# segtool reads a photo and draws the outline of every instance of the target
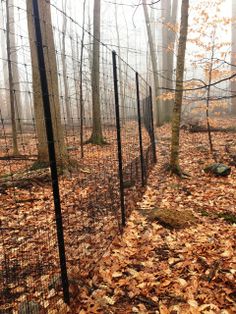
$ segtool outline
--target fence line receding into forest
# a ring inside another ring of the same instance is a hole
[[[151,168],[156,161],[151,88],[141,76],[111,49],[99,41],[94,45],[100,56],[96,65],[92,61],[92,48],[93,36],[65,13],[47,1],[26,1],[26,6],[14,6],[13,0],[2,0],[0,9],[1,19],[0,31],[2,50],[0,61],[2,68],[3,78],[0,82],[0,95],[1,99],[0,114],[0,208],[1,214],[0,235],[1,239],[0,254],[0,312],[11,313],[17,309],[23,313],[62,308],[63,302],[68,303],[76,297],[77,293],[117,234],[121,232],[129,214],[141,197]],[[95,75],[98,79],[98,86],[94,79]]]

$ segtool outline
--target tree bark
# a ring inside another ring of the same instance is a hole
[[[125,106],[124,91],[123,84],[124,86],[123,78],[122,67],[122,63],[120,58],[118,58],[118,62],[119,68],[118,66],[119,74],[119,83],[121,95],[120,96],[121,115],[121,123],[124,124],[125,122]],[[118,51],[118,55],[121,56],[120,42],[120,38],[118,22],[118,14],[117,9],[118,11],[116,0],[115,3],[115,23],[117,38]]]
[[[187,39],[188,27],[188,20],[189,0],[182,0],[181,17],[180,35],[179,40],[177,59],[176,78],[176,86],[175,99],[173,111],[172,124],[172,134],[171,147],[170,166],[171,172],[181,175],[181,172],[179,164],[179,142],[180,138],[179,137],[180,129],[181,113],[183,93],[184,65],[185,67],[185,56]]]
[[[10,5],[9,0],[6,0],[6,16],[7,14],[6,21],[6,38],[7,44],[6,42],[7,50],[7,54],[8,70],[9,80],[10,100],[11,118],[12,130],[13,150],[13,155],[16,156],[20,154],[19,152],[17,138],[16,114],[15,109],[16,109],[15,102],[14,88],[13,73],[11,55],[10,31]]]
[[[83,13],[82,32],[81,42],[80,57],[79,76],[79,84],[80,96],[79,100],[80,106],[80,140],[81,154],[81,158],[85,157],[84,156],[84,150],[83,146],[84,136],[84,106],[83,87],[83,63],[84,47],[84,43],[85,33],[84,29],[85,23],[85,12],[86,0],[84,0],[83,3]]]
[[[65,15],[63,16],[62,31],[62,55],[61,53],[62,64],[63,80],[65,96],[64,101],[65,99],[65,105],[67,118],[66,120],[69,127],[71,127],[73,124],[71,109],[69,96],[68,87],[67,73],[66,56],[66,43],[67,23],[67,16]],[[67,1],[65,0],[65,3],[63,0],[63,9],[66,14],[66,7]]]
[[[6,61],[4,61],[3,64],[3,84],[5,87],[4,91],[3,92],[3,97],[5,105],[4,108],[2,105],[1,108],[1,118],[2,118],[7,121],[11,119],[10,101],[9,96],[10,96],[8,91],[9,87],[8,67],[8,65]],[[0,31],[1,52],[2,58],[5,60],[7,60],[6,38],[4,31]],[[1,22],[1,28],[5,29],[6,26],[4,24],[2,20]]]
[[[22,125],[21,127],[22,121],[21,122],[22,116],[22,104],[20,92],[20,84],[18,66],[17,48],[15,35],[15,28],[14,7],[14,0],[8,0],[9,2],[9,27],[10,35],[9,33],[10,41],[10,48],[12,67],[13,85],[12,87],[14,91],[14,98],[15,114],[17,131],[22,134]]]
[[[93,111],[92,113],[93,123],[93,127],[92,134],[88,142],[94,144],[101,145],[105,143],[102,132],[101,112],[100,105],[100,24],[101,4],[101,0],[94,0],[94,9],[93,16],[94,20],[93,25],[93,37],[94,35],[93,44],[93,48],[92,71],[92,107]]]
[[[164,121],[161,103],[159,98],[160,94],[159,87],[158,70],[157,63],[157,56],[155,50],[155,46],[153,36],[151,31],[149,14],[148,13],[147,4],[146,0],[142,0],[146,26],[150,51],[150,55],[152,64],[153,75],[154,85],[154,92],[156,107],[157,108],[156,113],[156,125],[158,126],[162,125]]]
[[[211,51],[211,56],[209,68],[208,75],[208,82],[207,91],[206,110],[207,129],[207,130],[210,149],[210,152],[213,157],[213,144],[212,139],[210,122],[209,111],[210,100],[211,90],[212,77],[213,67],[214,56],[215,42],[215,31],[214,29],[213,36],[213,41]]]
[[[173,0],[171,4],[171,0],[161,1],[162,9],[162,17],[163,21],[162,30],[162,42],[163,50],[162,59],[163,77],[164,75],[163,82],[163,86],[168,89],[173,89],[173,84],[174,62],[174,57],[175,35],[176,35],[174,31],[167,28],[167,23],[173,26],[176,25],[177,14],[178,4],[178,0]],[[163,102],[165,121],[170,121],[172,116],[173,106],[173,100],[165,100]]]
[[[232,0],[232,35],[231,44],[231,63],[233,66],[231,67],[231,71],[234,72],[235,72],[236,60],[236,4],[235,0]],[[234,115],[236,115],[236,99],[234,96],[231,100],[231,113]],[[236,82],[235,77],[232,81],[231,79],[231,91],[232,95],[235,95],[236,93]]]
[[[67,163],[67,153],[64,141],[64,130],[61,121],[61,117],[59,96],[58,83],[57,68],[55,52],[55,48],[53,34],[50,7],[50,1],[39,1],[39,9],[41,20],[40,19],[41,26],[45,60],[48,83],[53,129],[57,164],[64,167]],[[48,163],[48,150],[44,116],[40,77],[37,54],[35,30],[33,15],[32,0],[27,0],[27,12],[28,28],[30,44],[32,69],[34,101],[34,109],[36,129],[38,140],[38,161],[41,163]]]

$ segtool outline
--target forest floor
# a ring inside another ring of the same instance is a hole
[[[42,309],[43,313],[55,313],[67,311],[67,307],[63,303],[58,254],[57,239],[50,173],[49,168],[36,167],[37,153],[36,146],[37,140],[33,130],[19,136],[20,158],[12,158],[10,149],[12,146],[10,129],[7,133],[0,136],[0,313],[18,313],[18,310],[27,306],[32,307],[34,303]],[[92,269],[98,262],[116,235],[120,233],[120,202],[118,172],[116,132],[116,128],[106,128],[105,136],[110,145],[100,146],[88,144],[84,146],[84,158],[81,160],[79,138],[78,134],[68,133],[66,139],[69,155],[69,169],[59,176],[59,184],[64,232],[64,236],[70,291],[72,298],[83,284],[83,279],[89,277]],[[140,154],[137,123],[130,122],[125,125],[122,138],[123,148],[124,180],[130,180],[132,184],[125,189],[126,209],[134,209],[137,201],[141,199],[144,189],[140,187],[140,171],[136,170],[140,163],[138,158]],[[147,135],[144,139],[144,148],[149,147],[149,138]],[[133,175],[137,181],[137,189],[133,184],[131,180]],[[92,132],[87,130],[86,137]]]
[[[236,169],[233,165],[231,173],[228,177],[215,177],[204,172],[204,167],[214,162],[209,152],[207,133],[192,133],[181,131],[181,151],[180,155],[181,167],[192,176],[187,179],[180,179],[167,173],[165,165],[169,162],[170,128],[166,125],[158,130],[158,138],[157,153],[158,161],[150,176],[148,186],[142,201],[132,213],[122,236],[117,237],[96,268],[92,276],[80,290],[76,305],[72,312],[81,314],[90,313],[158,313],[162,314],[193,313],[218,313],[227,314],[236,313],[236,256],[235,252],[236,236]],[[233,161],[225,150],[225,145],[231,145],[236,147],[235,133],[213,133],[213,144],[219,161],[228,165]],[[178,228],[171,228],[160,223],[154,213],[163,210],[174,211],[173,218],[182,216],[189,221]]]

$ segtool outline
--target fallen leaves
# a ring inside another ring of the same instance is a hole
[[[43,307],[53,314],[59,309],[64,313],[148,313],[189,313],[198,314],[211,313],[230,314],[236,312],[236,268],[235,245],[236,232],[234,220],[236,197],[236,176],[234,167],[228,178],[214,178],[198,170],[212,161],[207,150],[198,150],[196,143],[207,146],[207,137],[203,134],[190,134],[182,132],[182,159],[183,168],[193,175],[189,180],[180,180],[169,175],[165,170],[168,148],[168,127],[164,126],[159,130],[158,163],[151,174],[148,186],[142,200],[138,204],[138,208],[131,213],[122,236],[115,237],[117,228],[115,221],[117,204],[107,201],[108,208],[104,208],[104,196],[112,195],[113,201],[117,199],[117,182],[103,181],[107,189],[105,194],[101,184],[93,185],[87,184],[97,179],[99,159],[94,150],[90,152],[89,165],[83,164],[85,171],[81,171],[80,178],[72,177],[59,181],[63,194],[63,212],[66,218],[65,229],[70,280],[74,281],[72,285],[73,305],[69,308],[63,304],[59,281],[49,287],[55,275],[59,274],[56,245],[56,237],[50,189],[46,186],[33,189],[30,193],[16,189],[12,190],[1,199],[3,225],[11,230],[4,240],[12,244],[4,249],[10,254],[12,266],[9,271],[19,277],[23,268],[28,270],[24,275],[25,285],[20,285],[13,280],[8,283],[14,293],[18,293],[18,302],[24,302],[26,287],[42,286],[41,290],[30,295],[40,300],[44,294]],[[156,208],[166,213],[168,208],[178,219],[183,215],[188,219],[193,216],[194,223],[187,223],[183,229],[174,228],[170,229],[165,228],[155,219],[149,219],[145,212],[149,215]],[[126,189],[126,198],[129,209],[134,209],[135,202],[140,196],[140,192],[132,186]],[[227,163],[228,158],[224,151],[222,143],[228,135],[216,133],[215,145],[222,157],[222,162]],[[9,198],[10,192],[16,198],[22,197],[22,200],[35,199],[27,204],[15,206],[14,200]],[[101,253],[107,242],[113,240],[112,245],[106,247],[106,251],[101,259]],[[115,187],[112,192],[108,189],[111,183]],[[109,148],[105,147],[105,155],[109,156]],[[31,252],[30,259],[26,258],[26,252]],[[50,247],[45,246],[45,239],[50,243]],[[39,248],[33,251],[36,242]],[[91,265],[95,269],[90,273]],[[22,263],[19,267],[19,259]]]
[[[235,213],[236,196],[235,191],[235,184],[236,174],[234,168],[228,178],[218,179],[199,172],[199,159],[209,162],[210,158],[207,151],[200,151],[196,149],[196,142],[207,143],[207,137],[203,134],[189,134],[185,132],[182,136],[182,160],[183,168],[193,175],[190,179],[181,181],[165,172],[163,166],[166,160],[166,155],[160,152],[166,151],[167,140],[160,141],[158,148],[159,161],[151,175],[148,188],[142,200],[138,205],[139,209],[132,212],[122,237],[110,249],[105,258],[101,260],[100,266],[94,270],[92,285],[99,289],[105,282],[104,293],[115,302],[102,307],[101,313],[156,313],[171,314],[176,313],[208,314],[212,313],[231,314],[236,312],[236,299],[235,295],[236,269],[235,246],[236,230],[234,224],[229,224],[217,215],[227,209]],[[144,212],[151,213],[155,207],[162,210],[171,209],[175,214],[190,212],[196,222],[180,230],[163,228],[157,221],[148,219]],[[80,297],[80,303],[75,303],[77,307],[87,310],[87,305]],[[216,134],[219,146],[226,135]],[[160,138],[169,131],[166,127],[162,127]],[[91,296],[92,302],[96,303],[96,299]],[[226,156],[223,162],[228,162]]]

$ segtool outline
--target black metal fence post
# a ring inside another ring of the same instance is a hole
[[[126,223],[125,205],[124,196],[124,191],[123,170],[122,149],[121,135],[120,118],[119,98],[118,85],[117,65],[117,61],[116,60],[117,56],[115,51],[112,52],[113,68],[113,74],[114,86],[115,106],[116,121],[117,139],[118,154],[119,170],[120,190],[120,194],[121,212],[122,226],[124,227]]]
[[[146,173],[144,160],[143,149],[142,132],[141,112],[140,107],[140,98],[139,81],[139,75],[137,71],[136,74],[136,86],[137,104],[138,119],[139,137],[140,152],[141,170],[141,174],[142,186],[145,186],[146,182]]]
[[[59,189],[57,168],[54,141],[53,129],[51,115],[50,102],[48,84],[46,70],[43,47],[41,27],[40,22],[40,18],[38,0],[32,0],[33,8],[33,14],[35,26],[36,38],[37,53],[40,76],[41,88],[43,100],[43,105],[45,122],[48,147],[49,158],[51,174],[54,203],[54,205],[56,222],[59,253],[61,273],[61,277],[63,290],[63,295],[65,303],[69,304],[69,288],[66,261],[64,238],[62,216],[61,210],[60,193]]]
[[[153,153],[153,158],[155,164],[157,161],[156,151],[155,134],[154,123],[153,112],[153,108],[152,93],[152,89],[150,85],[149,87],[150,103],[151,107],[150,105],[151,122],[152,129],[151,136],[152,147]]]

